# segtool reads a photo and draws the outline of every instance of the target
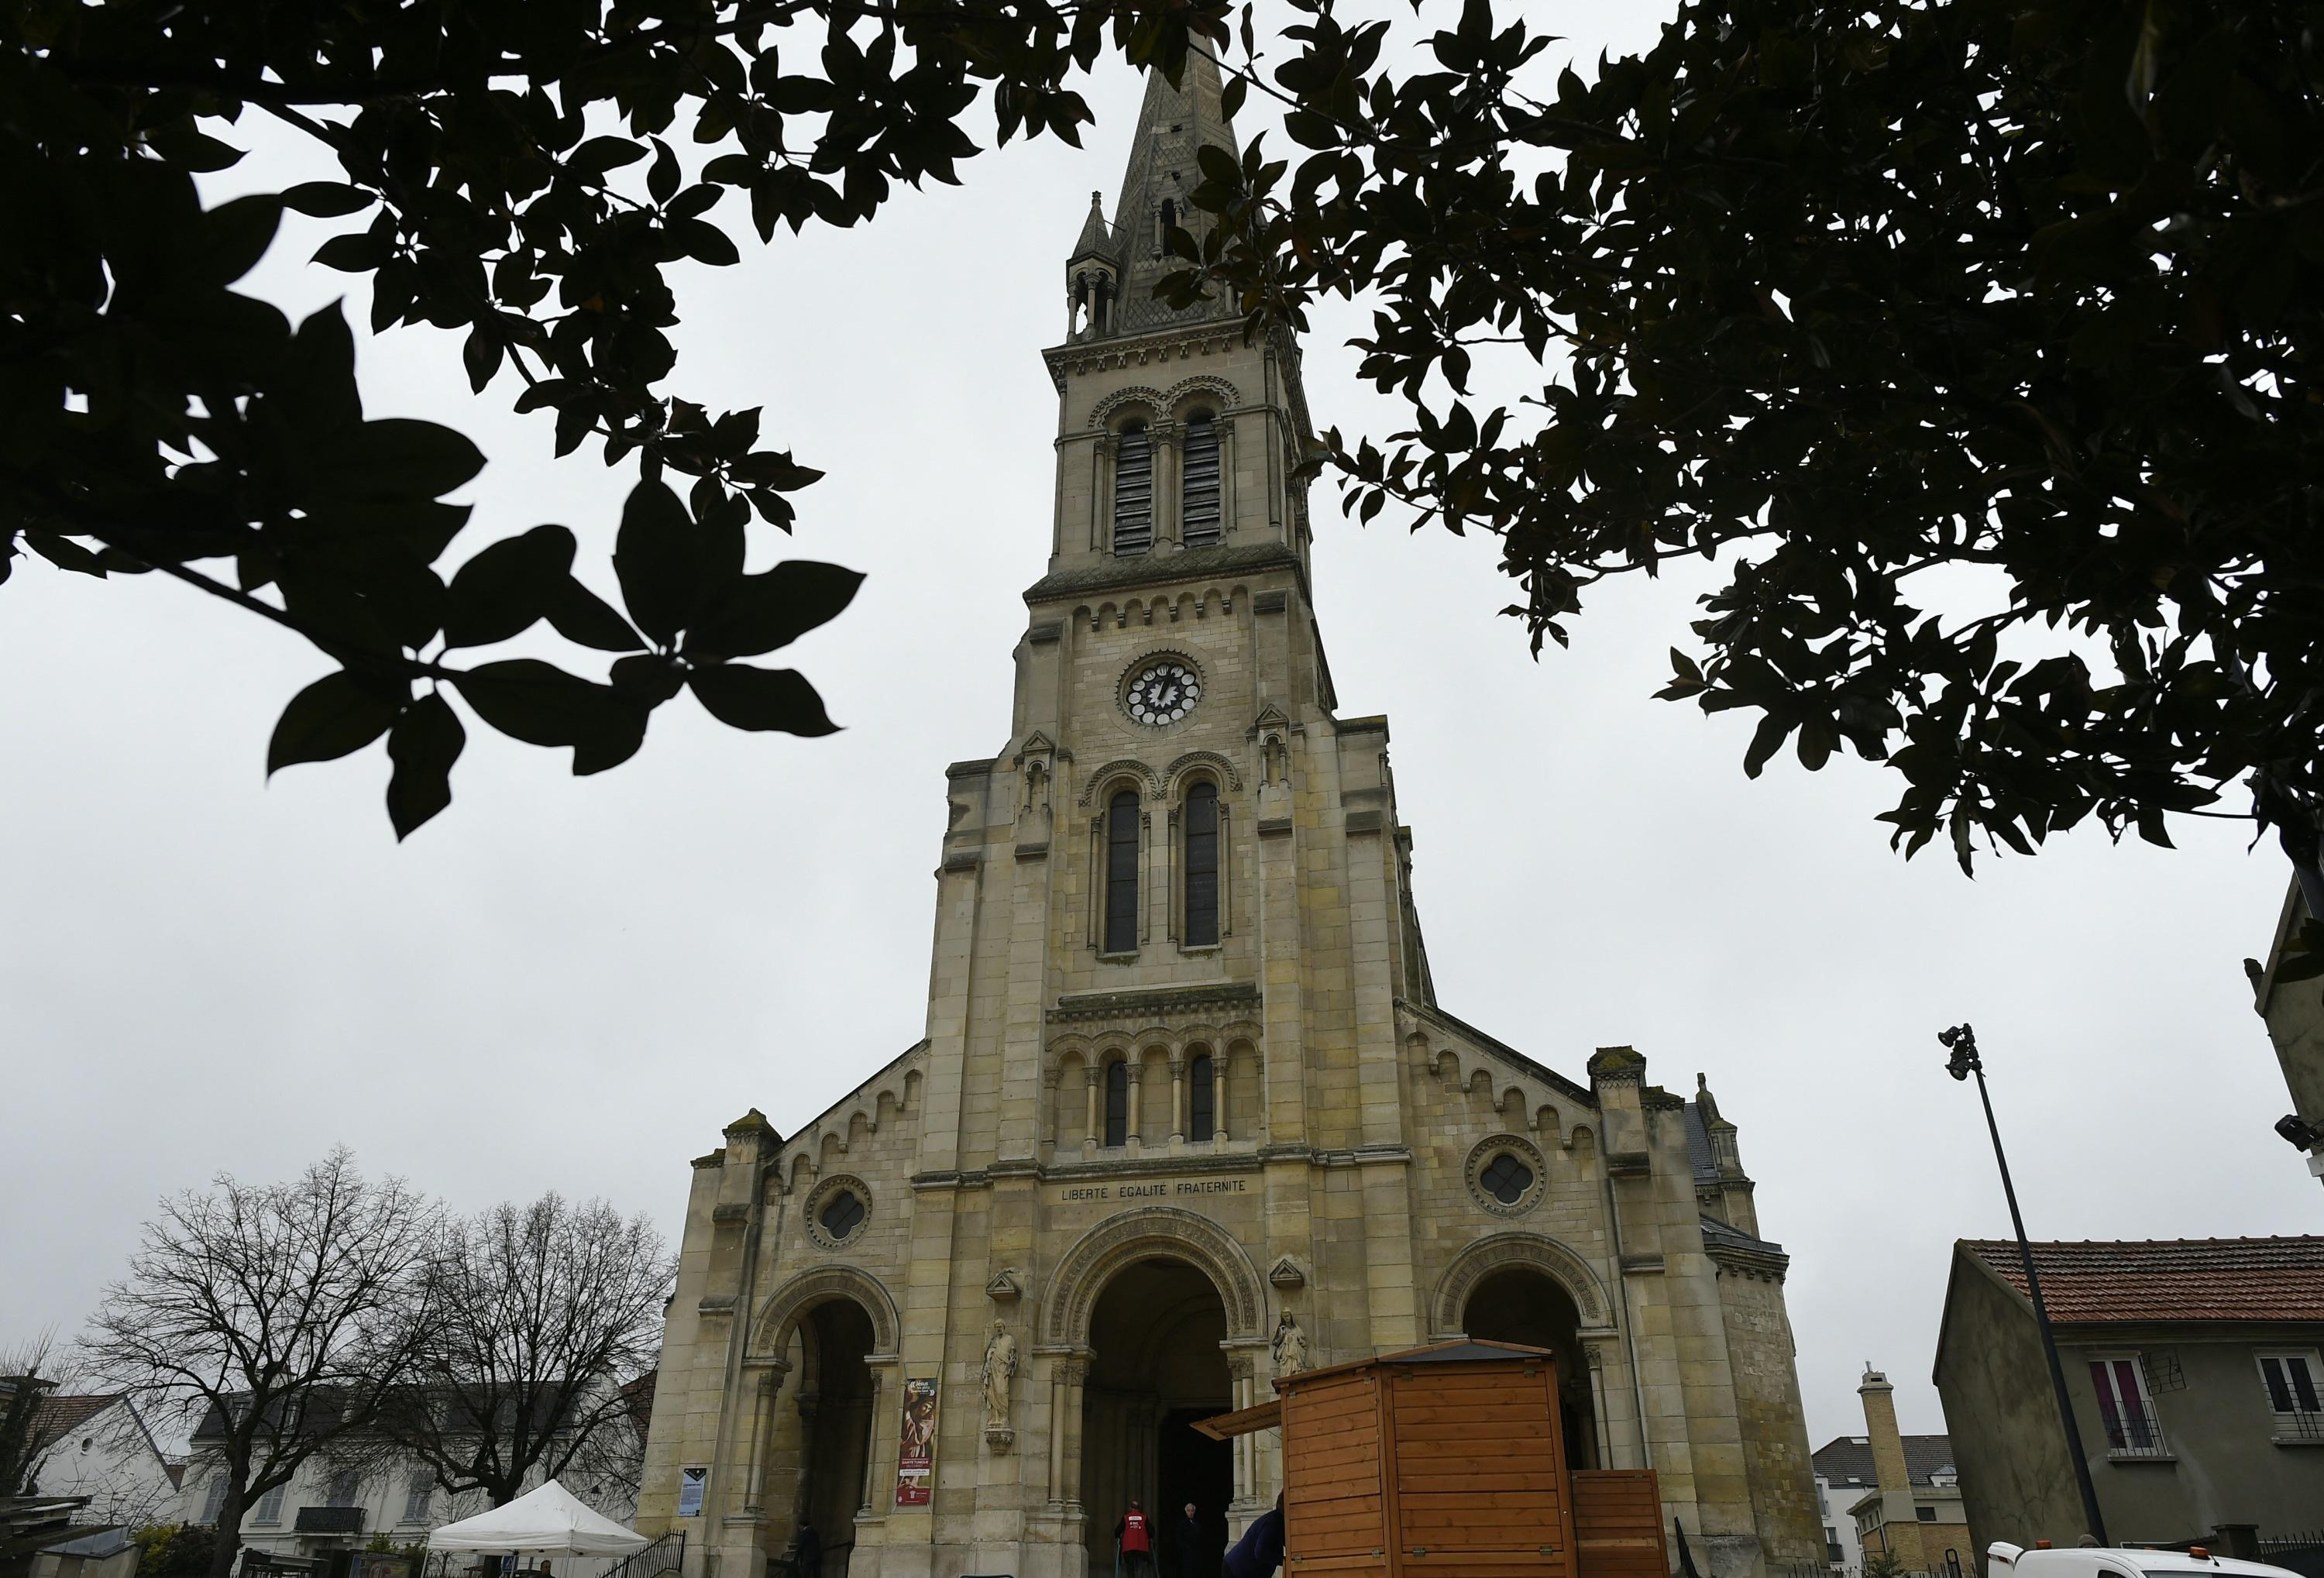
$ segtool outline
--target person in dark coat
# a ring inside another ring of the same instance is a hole
[[[1250,1524],[1244,1536],[1224,1557],[1224,1578],[1269,1578],[1282,1564],[1285,1549],[1283,1498],[1279,1492],[1273,1509]]]
[[[1182,1518],[1176,1531],[1177,1561],[1180,1578],[1210,1578],[1209,1532],[1199,1520],[1197,1503],[1189,1500],[1185,1506]]]
[[[793,1562],[794,1578],[820,1578],[822,1564],[821,1539],[810,1523],[802,1525],[797,1538]]]

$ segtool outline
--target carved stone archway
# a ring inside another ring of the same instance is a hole
[[[801,1319],[815,1307],[835,1298],[849,1298],[860,1305],[872,1322],[876,1353],[893,1354],[899,1351],[900,1324],[894,1303],[882,1283],[867,1272],[852,1266],[835,1264],[816,1268],[790,1278],[770,1295],[755,1319],[747,1352],[753,1361],[781,1361]]]
[[[1429,1307],[1433,1337],[1443,1340],[1464,1333],[1464,1313],[1471,1295],[1484,1278],[1499,1270],[1518,1266],[1537,1270],[1557,1283],[1571,1297],[1584,1326],[1611,1325],[1615,1316],[1597,1276],[1580,1255],[1553,1238],[1534,1232],[1505,1232],[1480,1238],[1457,1253],[1440,1278]]]
[[[1181,1260],[1202,1271],[1216,1287],[1224,1308],[1230,1338],[1264,1338],[1268,1311],[1265,1286],[1240,1243],[1214,1221],[1190,1212],[1164,1205],[1122,1212],[1091,1229],[1067,1250],[1052,1277],[1039,1330],[1044,1343],[1087,1345],[1092,1311],[1100,1294],[1117,1271],[1138,1261],[1156,1258]]]

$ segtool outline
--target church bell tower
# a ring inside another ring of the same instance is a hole
[[[1250,337],[1230,302],[1159,303],[1167,231],[1206,224],[1189,205],[1201,148],[1234,149],[1213,62],[1194,54],[1178,86],[1149,80],[1111,218],[1095,197],[1066,257],[1065,330],[1042,355],[1059,412],[1047,566],[1025,593],[1008,734],[995,755],[947,767],[924,1038],[786,1134],[753,1108],[697,1160],[654,1401],[638,1528],[687,1533],[683,1578],[760,1578],[819,1547],[819,1578],[1087,1578],[1110,1567],[1115,1527],[1133,1500],[1169,1527],[1193,1504],[1215,1551],[1275,1500],[1283,1467],[1271,1433],[1213,1442],[1194,1422],[1267,1400],[1286,1374],[1466,1335],[1526,1343],[1555,1356],[1565,1461],[1594,1468],[1648,1468],[1715,1578],[1764,1578],[1768,1562],[1821,1559],[1777,1247],[1759,1239],[1731,1122],[1646,1082],[1643,1057],[1606,1047],[1571,1078],[1440,1008],[1412,895],[1412,835],[1398,816],[1385,717],[1340,715],[1311,595],[1305,457],[1314,448],[1296,344],[1286,332]]]

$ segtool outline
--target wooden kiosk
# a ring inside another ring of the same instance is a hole
[[[1201,1422],[1196,1428],[1218,1440],[1279,1426],[1282,1432],[1286,1578],[1669,1578],[1656,1481],[1651,1471],[1571,1471],[1563,1456],[1554,1354],[1543,1349],[1460,1340],[1298,1374],[1276,1380],[1277,1400]]]

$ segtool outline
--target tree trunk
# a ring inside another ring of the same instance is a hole
[[[247,1463],[237,1464],[229,1461],[224,1471],[227,1476],[227,1484],[215,1526],[217,1537],[208,1578],[229,1578],[240,1551],[239,1534],[246,1497]]]

